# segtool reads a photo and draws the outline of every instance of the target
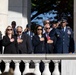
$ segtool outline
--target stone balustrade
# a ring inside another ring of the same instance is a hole
[[[65,61],[71,60],[71,64],[70,61],[69,64],[71,65],[71,67],[70,67],[69,68],[68,70],[72,69],[72,68],[70,68],[72,67],[75,66],[76,66],[76,64],[74,65],[73,62],[75,61],[72,62],[73,59],[74,60],[76,61],[76,55],[74,54],[1,54],[0,57],[0,62],[3,61],[5,62],[5,68],[4,72],[8,72],[10,68],[10,63],[12,59],[15,64],[14,75],[21,75],[21,74],[25,75],[27,73],[32,72],[36,74],[34,75],[63,75],[65,72],[65,75],[71,75],[70,72],[65,70],[65,67],[69,66],[70,65],[66,65],[68,63],[66,62]],[[20,62],[23,61],[25,66],[23,73],[21,73],[20,69],[19,65],[20,67]],[[39,64],[42,60],[44,64],[44,70],[41,74],[39,67],[40,64]],[[48,66],[50,65],[49,64],[51,60],[54,64],[54,69],[52,73],[49,68],[52,68]],[[35,66],[35,68],[30,69],[29,66],[29,62],[30,64],[31,60],[34,62]],[[61,63],[61,71],[60,73],[59,67],[59,63]],[[2,72],[0,69],[0,74]],[[76,68],[73,68],[74,70],[76,69]],[[74,73],[72,74],[74,75]]]

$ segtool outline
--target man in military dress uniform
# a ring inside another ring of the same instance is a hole
[[[67,23],[68,25],[67,20],[63,19],[61,23],[61,27],[60,28],[56,30],[56,35],[57,39],[55,47],[56,53],[73,53],[74,51],[74,44],[73,33],[72,29],[68,26],[67,27]],[[71,46],[70,47],[70,45],[71,45]],[[71,49],[71,47],[72,47],[72,48]]]

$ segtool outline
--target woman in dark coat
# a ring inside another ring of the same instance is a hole
[[[45,53],[46,53],[45,48],[45,39],[44,38],[42,26],[38,25],[36,28],[36,32],[32,39],[32,41],[34,49],[34,53],[40,54]]]
[[[13,34],[13,30],[11,26],[8,26],[6,29],[5,33],[5,37],[4,35],[2,43],[4,47],[4,53],[7,54],[17,54],[17,43],[16,38]]]
[[[36,32],[32,39],[32,41],[34,49],[34,53],[37,54],[42,54],[46,53],[45,46],[45,39],[43,34],[43,30],[42,26],[38,25],[36,28]],[[44,68],[44,64],[41,60],[40,65],[40,71],[43,72]]]

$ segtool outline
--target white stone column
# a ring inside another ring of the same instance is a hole
[[[35,70],[34,71],[35,75],[41,75],[41,73],[39,69],[39,66],[40,60],[33,60],[35,64]]]
[[[75,47],[75,53],[76,51],[76,0],[74,0],[74,35]]]
[[[31,22],[31,0],[23,0],[22,5],[23,5],[22,10],[22,22],[23,30],[25,28],[27,24],[28,24],[30,28]]]
[[[27,10],[31,10],[27,7],[29,7],[29,2],[28,1],[30,0],[22,0],[22,6],[23,4],[22,9],[22,25],[24,30],[25,28],[28,23],[28,17],[26,17],[30,14],[29,13]],[[31,5],[30,4],[30,6],[31,6]]]
[[[51,73],[49,69],[49,64],[50,60],[43,60],[44,64],[45,64],[45,68],[42,74],[43,75],[51,75]]]
[[[28,5],[27,9],[28,7],[27,11],[28,15],[27,13],[27,18],[29,27],[30,29],[31,21],[31,0],[27,0]]]
[[[8,25],[7,21],[8,19],[8,0],[0,0],[0,30],[4,36],[4,34],[5,30]]]
[[[25,64],[25,68],[23,74],[24,75],[25,75],[25,74],[30,72],[29,67],[30,60],[23,60]]]
[[[17,26],[19,26],[19,25],[23,27],[23,31],[25,29],[27,24],[30,23],[30,19],[31,11],[31,0],[14,0],[16,1],[12,0],[9,0],[9,10],[8,14],[9,12],[8,19],[8,24],[10,25],[12,21],[16,21]]]
[[[15,62],[15,66],[14,75],[21,75],[21,73],[19,67],[20,60],[12,60]]]
[[[76,60],[61,60],[61,75],[76,75]]]
[[[53,60],[54,64],[54,70],[52,74],[53,75],[60,75],[59,68],[59,62],[61,61],[57,60]]]
[[[3,60],[5,63],[5,68],[4,72],[8,72],[9,71],[10,61],[11,60]]]

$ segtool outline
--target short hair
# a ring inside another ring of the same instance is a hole
[[[24,74],[27,75],[36,75],[33,73],[26,73],[28,74]]]
[[[21,28],[22,30],[22,26],[17,26],[17,28]]]
[[[18,28],[21,28],[23,30],[22,26],[17,26],[16,30],[18,30]]]
[[[16,25],[16,22],[14,21],[12,21],[11,25]]]
[[[49,24],[50,24],[50,21],[48,20],[44,20],[43,23],[44,25]]]

